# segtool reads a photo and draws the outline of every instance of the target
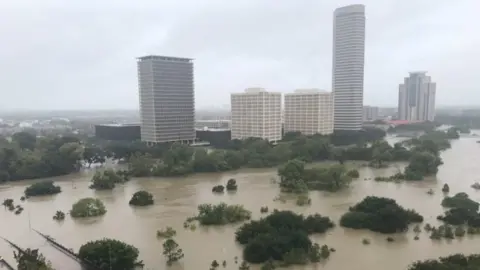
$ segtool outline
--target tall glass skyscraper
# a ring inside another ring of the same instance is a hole
[[[334,94],[334,130],[358,130],[362,129],[363,107],[364,65],[365,39],[365,6],[358,4],[343,7],[336,9],[334,13],[333,32],[333,57],[332,80],[332,91]]]

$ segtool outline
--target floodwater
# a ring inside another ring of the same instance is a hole
[[[162,252],[162,241],[156,238],[156,230],[172,225],[177,231],[176,240],[184,251],[185,258],[168,269],[186,269],[191,270],[208,269],[212,260],[227,261],[227,267],[222,269],[239,269],[234,263],[234,256],[241,258],[241,248],[234,240],[234,231],[240,225],[230,226],[198,227],[196,231],[185,230],[182,225],[187,217],[195,215],[197,205],[204,203],[217,203],[242,204],[253,213],[253,219],[261,218],[260,207],[267,206],[271,209],[286,209],[305,214],[318,213],[328,216],[338,223],[339,218],[352,205],[369,195],[391,197],[406,208],[414,208],[432,224],[437,224],[435,217],[442,212],[440,203],[443,196],[440,190],[444,183],[449,183],[452,193],[464,191],[470,194],[473,199],[480,200],[480,194],[469,187],[473,182],[480,181],[480,147],[475,138],[463,138],[452,142],[452,148],[442,153],[444,163],[436,177],[419,183],[379,183],[372,180],[375,176],[385,176],[395,173],[402,165],[379,170],[361,167],[359,180],[354,181],[350,189],[337,193],[311,192],[312,205],[302,207],[296,206],[294,199],[284,203],[272,200],[279,195],[279,187],[271,180],[276,178],[276,169],[241,170],[234,172],[193,175],[185,178],[167,179],[135,179],[110,191],[97,192],[88,188],[92,171],[55,179],[64,191],[58,195],[31,199],[21,203],[26,209],[18,216],[7,210],[0,209],[0,235],[25,248],[39,248],[57,269],[79,270],[76,263],[52,247],[42,238],[29,228],[35,229],[53,237],[65,246],[77,250],[85,242],[106,237],[115,238],[134,245],[140,250],[140,259],[144,260],[146,269],[167,269]],[[458,240],[433,242],[426,233],[421,233],[419,241],[413,241],[414,232],[394,236],[397,241],[388,243],[383,235],[361,230],[351,230],[338,227],[324,235],[313,235],[312,239],[320,244],[326,244],[338,250],[326,261],[318,265],[296,266],[288,269],[313,269],[338,270],[349,269],[396,270],[405,269],[412,261],[446,255],[457,252],[468,253],[478,252],[479,235]],[[79,199],[88,196],[98,197],[104,201],[108,210],[106,215],[99,218],[74,220],[68,216],[64,222],[55,222],[52,218],[56,210],[68,211],[73,203]],[[134,208],[127,205],[131,195],[138,190],[147,190],[155,196],[155,205],[143,208]],[[0,186],[0,201],[10,196],[18,203],[24,189],[32,180]],[[212,186],[225,183],[229,178],[235,178],[240,189],[234,194],[214,195],[211,191]],[[0,240],[0,255],[13,264],[12,249]],[[362,238],[369,238],[372,243],[366,247],[362,244]],[[437,192],[432,196],[425,193],[431,188]],[[250,269],[260,269],[256,266]]]

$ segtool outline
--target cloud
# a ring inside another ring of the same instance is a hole
[[[296,88],[315,87],[331,90],[332,32],[333,9],[353,1],[283,0],[253,0],[231,1],[210,0],[142,1],[112,0],[96,1],[33,1],[21,0],[0,3],[0,35],[3,39],[0,54],[0,109],[85,109],[138,108],[138,96],[135,58],[147,54],[173,55],[195,58],[196,103],[199,108],[229,104],[229,94],[251,86],[258,86],[277,91],[289,92]],[[412,0],[364,0],[359,2],[366,5],[367,29],[365,68],[365,104],[378,105],[395,105],[398,85],[411,70],[427,70],[437,84],[437,104],[469,104],[480,101],[480,96],[475,89],[477,84],[476,73],[479,68],[480,56],[476,49],[480,44],[480,36],[474,28],[480,21],[476,13],[480,6],[480,2],[473,0],[456,1]]]

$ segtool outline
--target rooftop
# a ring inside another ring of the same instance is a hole
[[[361,13],[365,13],[365,5],[359,4],[352,4],[354,5],[349,5],[337,8],[334,12],[334,15],[338,15],[350,13],[355,13],[359,12]]]
[[[160,60],[165,61],[182,62],[190,62],[194,60],[191,58],[174,57],[170,56],[149,55],[148,55],[146,56],[136,58],[141,61],[146,60]]]
[[[423,121],[418,121],[402,120],[390,120],[388,121],[384,121],[388,124],[395,125],[403,125],[417,123],[425,122]]]
[[[258,87],[253,87],[245,89],[245,92],[248,93],[266,92],[267,92],[266,89]]]
[[[232,129],[226,128],[208,128],[204,127],[206,128],[196,128],[196,131],[201,131],[218,132],[222,132],[229,131]]]
[[[231,122],[231,120],[227,119],[213,119],[201,120],[197,119],[196,121],[195,119],[195,122],[200,123],[218,123],[227,122]]]
[[[414,72],[409,72],[410,75],[415,74],[425,74],[428,72],[426,71],[412,71]]]
[[[109,123],[105,124],[98,124],[94,126],[103,126],[114,127],[118,127],[135,126],[140,126],[140,124],[138,123]]]
[[[322,90],[314,88],[310,88],[312,89],[297,89],[292,93],[285,93],[285,95],[290,95],[313,94],[330,94],[332,93],[325,90]]]
[[[263,93],[272,94],[282,94],[279,92],[274,92],[268,91],[264,88],[256,87],[251,87],[253,88],[248,88],[243,91],[245,92],[236,93],[232,93],[232,95],[240,95],[257,94]]]

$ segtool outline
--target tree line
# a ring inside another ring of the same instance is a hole
[[[416,161],[404,172],[407,179],[419,179],[427,175],[436,173],[436,168],[442,163],[438,153],[450,146],[449,139],[458,138],[458,131],[453,129],[446,131],[432,131],[420,137],[392,146],[383,140],[385,131],[374,128],[370,128],[360,132],[338,132],[328,136],[319,135],[305,136],[298,133],[287,133],[282,141],[274,144],[262,139],[252,138],[241,140],[233,140],[226,149],[214,149],[196,148],[181,144],[162,144],[150,146],[140,142],[106,142],[87,139],[82,141],[78,138],[67,136],[38,138],[30,133],[22,132],[14,134],[10,140],[4,139],[0,140],[0,181],[12,181],[64,175],[78,171],[83,166],[89,166],[93,163],[104,163],[107,158],[123,160],[127,161],[129,174],[136,177],[151,176],[180,176],[198,172],[218,172],[244,168],[258,168],[278,166],[294,159],[304,162],[335,160],[342,164],[348,160],[368,161],[370,166],[381,167],[393,161]]]
[[[127,158],[130,172],[134,176],[180,176],[198,172],[218,172],[244,168],[258,168],[278,166],[294,159],[304,162],[310,162],[330,160],[335,160],[342,164],[347,160],[368,161],[373,167],[381,167],[393,161],[407,161],[413,158],[417,160],[427,160],[436,159],[440,160],[438,156],[420,156],[423,144],[449,143],[447,137],[442,141],[425,143],[431,140],[427,137],[411,142],[407,146],[400,143],[391,146],[380,136],[372,136],[373,141],[359,141],[355,144],[347,145],[335,145],[328,136],[315,135],[311,136],[305,136],[298,134],[286,134],[285,139],[277,144],[273,144],[265,140],[252,138],[241,141],[237,140],[232,141],[232,147],[228,149],[195,149],[186,145],[172,144],[158,159],[150,153],[136,153]],[[431,170],[421,171],[422,175],[431,173]],[[436,149],[433,154],[438,154],[438,147],[431,146]],[[417,171],[418,167],[412,170]]]
[[[12,181],[57,176],[68,174],[78,171],[82,167],[83,153],[83,147],[79,139],[72,137],[47,137],[37,138],[35,135],[25,132],[14,133],[10,141],[4,138],[0,138],[0,181]]]

